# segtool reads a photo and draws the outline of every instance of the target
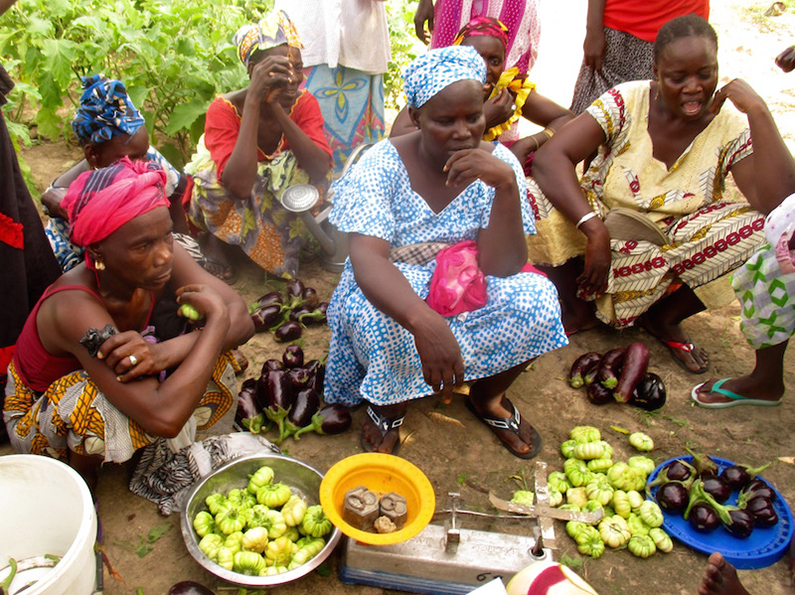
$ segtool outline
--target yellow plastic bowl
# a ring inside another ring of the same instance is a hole
[[[429,481],[421,470],[406,460],[392,455],[377,453],[362,453],[345,458],[331,467],[322,480],[320,488],[320,501],[324,511],[333,524],[345,535],[362,543],[373,545],[390,545],[405,541],[417,535],[431,521],[435,508],[435,494]],[[407,519],[403,528],[395,532],[381,534],[360,530],[350,525],[343,519],[344,499],[347,491],[363,485],[380,496],[390,492],[395,492],[405,497],[407,502]]]

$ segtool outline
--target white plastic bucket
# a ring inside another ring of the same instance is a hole
[[[89,489],[82,477],[68,465],[48,457],[37,455],[10,455],[0,457],[0,563],[0,569],[6,566],[10,557],[19,560],[46,555],[61,556],[60,561],[53,568],[32,570],[19,574],[12,583],[9,594],[13,595],[30,580],[36,579],[36,583],[22,592],[26,595],[89,595],[94,592],[96,579],[96,559],[94,550],[97,528],[97,517]],[[8,572],[0,572],[0,578],[4,578]]]

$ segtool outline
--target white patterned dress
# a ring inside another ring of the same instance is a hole
[[[393,249],[418,243],[439,242],[450,244],[476,239],[479,230],[488,226],[495,190],[479,180],[475,181],[439,213],[434,213],[423,198],[412,190],[408,173],[397,151],[388,139],[371,148],[336,190],[331,222],[342,231],[358,233],[387,240]],[[325,401],[353,406],[365,400],[376,405],[388,405],[429,395],[433,392],[423,379],[421,364],[412,334],[371,304],[357,285],[349,258],[330,304],[327,315],[332,333],[325,382]],[[468,381],[495,375],[537,356],[567,344],[555,288],[544,276],[533,273],[519,273],[506,278],[486,276],[488,301],[483,308],[446,319],[460,347]],[[533,234],[535,230],[521,167],[513,154],[501,145],[496,145],[494,155],[510,164],[516,173],[522,204],[522,213],[525,233]],[[435,264],[433,260],[425,266],[395,263],[419,296],[426,299]]]

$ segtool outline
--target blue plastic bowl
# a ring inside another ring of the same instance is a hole
[[[795,526],[790,508],[779,492],[767,482],[775,492],[777,497],[773,505],[780,520],[775,526],[767,528],[755,527],[751,535],[744,539],[734,537],[721,526],[709,533],[701,533],[692,528],[689,522],[680,515],[676,515],[663,511],[664,517],[663,528],[673,537],[690,547],[708,555],[714,552],[720,553],[726,560],[737,568],[745,570],[765,568],[774,564],[784,556],[793,537],[793,530]],[[663,467],[676,460],[692,462],[693,456],[685,455],[669,459],[657,466],[649,477],[649,482],[653,481]],[[717,457],[709,457],[717,463],[721,471],[735,462]],[[725,504],[736,504],[739,491],[735,491]],[[658,486],[654,486],[649,492],[655,497]]]

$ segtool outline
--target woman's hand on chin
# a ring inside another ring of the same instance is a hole
[[[444,169],[448,174],[446,185],[451,187],[468,185],[476,179],[480,179],[489,186],[496,188],[512,184],[516,187],[516,179],[515,174],[511,166],[484,149],[476,148],[457,150],[448,160]]]
[[[459,346],[452,332],[442,317],[428,307],[428,313],[416,326],[414,333],[415,345],[420,357],[425,382],[430,385],[435,394],[441,390],[444,403],[449,403],[452,398],[453,388],[463,383],[465,369]]]
[[[747,114],[755,108],[762,108],[766,109],[766,105],[763,99],[754,91],[750,85],[743,80],[739,79],[734,79],[727,84],[716,91],[710,108],[713,113],[718,113],[726,99],[730,100],[735,107],[742,113]]]
[[[281,91],[288,83],[290,72],[290,64],[288,58],[281,56],[267,56],[252,67],[249,89],[248,93],[252,94],[257,98],[270,104],[274,102],[278,97]]]

